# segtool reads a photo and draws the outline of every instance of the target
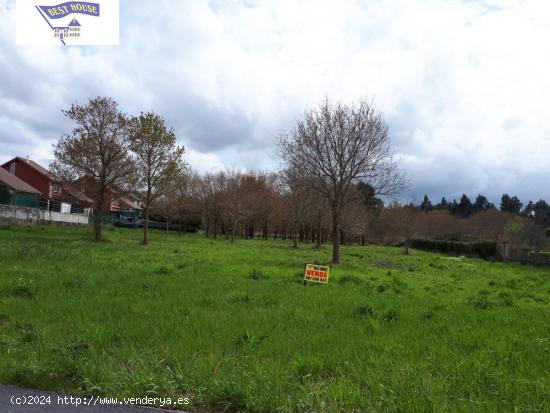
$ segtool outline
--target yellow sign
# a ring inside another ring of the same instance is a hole
[[[330,267],[311,264],[306,264],[304,281],[306,282],[308,281],[322,283],[328,283]]]

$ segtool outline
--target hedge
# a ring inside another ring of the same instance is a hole
[[[481,241],[469,243],[465,242],[461,242],[441,240],[419,239],[410,239],[410,244],[413,248],[425,250],[434,250],[448,253],[452,253],[471,256],[478,256],[482,258],[497,257],[497,244],[493,241]]]

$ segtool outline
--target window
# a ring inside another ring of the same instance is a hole
[[[14,175],[15,175],[16,169],[16,163],[14,162],[13,161],[10,165],[10,173]]]
[[[53,194],[59,194],[60,192],[60,185],[58,183],[54,183],[53,185],[52,183],[52,190]]]

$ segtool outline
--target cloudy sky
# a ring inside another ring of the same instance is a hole
[[[348,104],[365,96],[373,99],[388,121],[396,156],[413,183],[408,196],[420,197],[427,193],[432,199],[484,193],[496,202],[504,191],[519,195],[523,201],[550,197],[550,1],[542,0],[120,0],[120,46],[82,47],[15,46],[15,0],[0,0],[0,162],[17,155],[27,156],[47,165],[52,155],[52,142],[72,128],[60,111],[74,102],[82,103],[100,94],[115,98],[126,113],[153,110],[165,117],[187,149],[186,159],[198,170],[229,167],[272,170],[278,166],[273,137],[293,125],[304,109],[315,106],[325,95]]]

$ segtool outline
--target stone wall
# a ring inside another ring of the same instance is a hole
[[[84,214],[69,214],[57,212],[40,210],[40,209],[22,207],[16,206],[4,205],[0,204],[0,222],[15,223],[27,223],[32,224],[47,223],[47,222],[78,225],[88,225],[88,215]]]

